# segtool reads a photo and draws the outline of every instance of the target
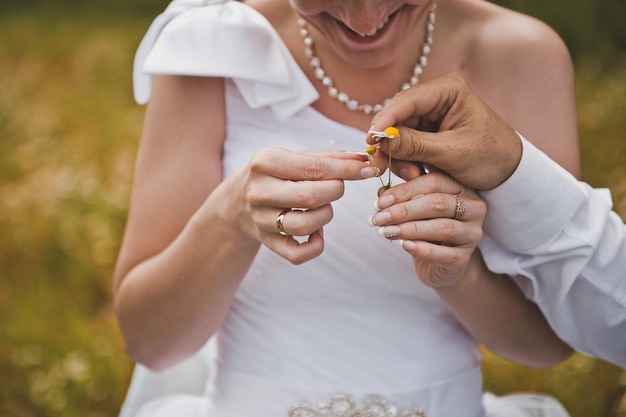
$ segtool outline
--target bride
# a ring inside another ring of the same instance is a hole
[[[362,152],[373,114],[398,90],[452,71],[459,72],[506,121],[576,175],[579,169],[576,124],[572,69],[567,50],[557,35],[540,22],[489,3],[473,0],[277,0],[223,1],[175,0],[153,23],[138,50],[135,65],[135,95],[138,103],[148,103],[137,162],[128,220],[114,278],[114,304],[126,351],[139,365],[122,414],[126,416],[294,417],[317,416],[491,417],[500,416],[568,416],[558,403],[545,396],[495,397],[482,392],[479,343],[506,358],[534,367],[549,367],[567,358],[572,350],[557,338],[539,312],[508,277],[493,275],[485,268],[478,249],[486,207],[476,194],[439,171],[420,176],[380,176],[388,161]],[[403,186],[412,197],[404,207],[415,219],[410,230],[376,226],[385,222],[372,206],[380,187]],[[392,130],[371,133],[390,141],[398,139]],[[406,253],[406,241],[421,249]]]

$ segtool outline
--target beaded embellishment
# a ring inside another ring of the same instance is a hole
[[[203,6],[208,6],[212,5],[221,4],[228,2],[230,0],[203,0]]]
[[[400,411],[394,406],[389,404],[383,399],[379,397],[372,397],[366,400],[364,404],[359,407],[356,402],[351,396],[343,394],[336,394],[327,402],[318,404],[317,407],[305,404],[298,404],[291,409],[289,413],[289,417],[426,417],[426,415],[422,410],[414,409]]]

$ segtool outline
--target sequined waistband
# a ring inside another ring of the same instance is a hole
[[[481,374],[474,369],[462,373],[449,380],[418,389],[408,389],[404,392],[379,392],[371,393],[339,386],[336,391],[298,386],[295,380],[293,384],[285,384],[265,378],[237,371],[220,369],[207,387],[207,394],[213,410],[211,415],[222,417],[240,417],[244,416],[265,417],[454,417],[484,417],[482,402],[482,385]]]
[[[387,401],[379,397],[375,396],[368,398],[360,407],[352,396],[345,394],[336,394],[327,402],[320,403],[315,406],[307,404],[296,404],[289,412],[289,417],[427,417],[424,411],[415,408],[403,411],[399,411],[397,406],[387,403]]]

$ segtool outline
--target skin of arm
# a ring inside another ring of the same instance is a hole
[[[541,22],[510,12],[496,18],[488,18],[496,12],[497,6],[485,5],[485,9],[477,12],[487,17],[488,24],[483,24],[468,53],[468,58],[473,64],[465,68],[461,65],[457,70],[483,98],[511,126],[524,134],[535,135],[535,145],[576,175],[580,172],[572,65],[566,48],[556,34]],[[478,341],[502,357],[536,367],[549,367],[567,358],[573,352],[554,333],[536,306],[526,300],[514,283],[488,271],[477,252],[469,263],[465,276],[459,276],[455,284],[444,287],[434,287],[456,317]],[[415,245],[405,242],[403,246],[418,262],[433,262],[438,248],[424,244]],[[455,114],[447,119],[430,114],[429,121],[446,129],[463,123],[467,114],[455,120]],[[439,282],[439,276],[446,273],[447,266],[440,263],[439,268],[430,268],[432,276],[420,277],[427,283]],[[407,181],[417,175],[417,169],[398,163],[397,170]],[[391,124],[383,125],[385,120],[390,121],[382,110],[374,119],[372,130],[383,129]],[[389,206],[379,203],[379,208],[384,209]],[[413,113],[411,122],[417,121]],[[440,110],[448,110],[445,104]],[[483,147],[482,152],[490,152]],[[403,222],[399,217],[395,222]],[[386,193],[393,193],[393,188]]]
[[[547,322],[540,309],[533,303],[525,298],[515,283],[507,276],[490,272],[485,266],[479,251],[475,251],[463,278],[451,286],[436,288],[438,294],[469,332],[487,348],[496,354],[506,359],[535,368],[546,368],[562,362],[572,354],[573,350],[557,336]]]
[[[237,234],[237,227],[228,227],[230,221],[219,193],[216,189],[222,180],[221,152],[225,131],[223,81],[217,78],[177,77],[155,77],[151,102],[147,107],[144,130],[138,153],[127,226],[114,277],[114,293],[115,309],[128,355],[154,370],[163,369],[199,349],[222,320],[239,283],[259,245]],[[215,204],[212,208],[212,225],[193,215],[202,207],[211,205],[206,199],[210,194]],[[223,261],[236,254],[241,261],[234,265]],[[228,229],[229,239],[223,239]],[[214,276],[226,277],[217,281]]]
[[[127,354],[152,370],[162,370],[196,352],[220,326],[226,315],[239,285],[262,244],[294,264],[305,262],[321,254],[324,246],[322,227],[332,219],[331,202],[343,196],[343,181],[368,178],[375,175],[376,169],[368,165],[366,155],[343,152],[296,152],[275,148],[263,149],[227,179],[222,176],[222,148],[225,137],[224,85],[222,79],[205,77],[164,76],[155,78],[151,100],[147,109],[144,131],[139,149],[127,226],[114,277],[114,306]],[[283,223],[287,232],[309,237],[308,241],[300,243],[291,237],[278,234],[276,216],[286,207],[300,207],[308,210],[289,213]]]

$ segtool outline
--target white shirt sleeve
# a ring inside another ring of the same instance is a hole
[[[603,189],[594,189],[575,178],[522,137],[523,155],[517,170],[506,182],[492,190],[480,193],[489,207],[485,223],[485,236],[480,247],[486,262],[491,270],[513,276],[529,298],[537,303],[558,335],[576,349],[626,368],[626,227],[617,214],[613,212],[610,191]]]

